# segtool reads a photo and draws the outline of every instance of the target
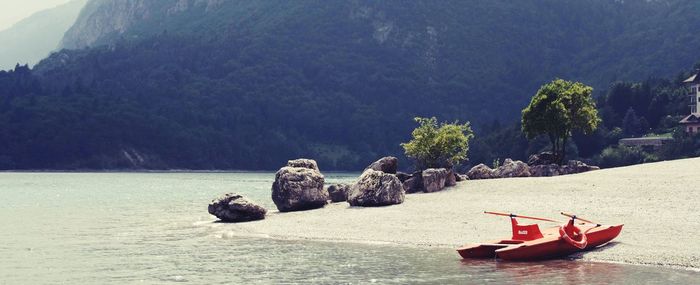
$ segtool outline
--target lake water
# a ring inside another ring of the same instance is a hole
[[[261,238],[224,238],[211,223],[214,219],[207,212],[207,206],[211,199],[226,192],[238,192],[271,209],[275,209],[269,194],[274,173],[0,173],[0,284],[157,284],[180,283],[203,284],[269,284],[292,283],[345,284],[404,284],[408,283],[443,284],[700,284],[700,272],[629,265],[595,263],[560,260],[537,263],[510,263],[490,260],[463,262],[453,250],[428,248],[301,241],[285,241]],[[357,174],[326,174],[328,182],[348,182]]]

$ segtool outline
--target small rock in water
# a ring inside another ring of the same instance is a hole
[[[248,200],[240,195],[234,193],[230,193],[213,200],[212,202],[208,207],[208,212],[225,222],[244,222],[264,219],[266,213],[266,209]]]

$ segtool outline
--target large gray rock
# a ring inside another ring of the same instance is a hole
[[[214,199],[208,207],[208,212],[225,222],[244,222],[264,219],[267,211],[262,207],[245,198],[240,195],[234,193],[230,193]]]
[[[395,175],[369,169],[364,171],[357,182],[353,184],[348,195],[348,203],[352,206],[361,206],[365,207],[384,206],[403,203],[405,195],[405,191],[400,181]]]
[[[580,161],[575,160],[571,160],[565,165],[552,164],[529,166],[530,170],[531,176],[536,177],[543,177],[563,175],[580,173],[600,169],[596,166],[590,166]]]
[[[338,184],[333,184],[328,186],[327,190],[329,194],[331,202],[342,202],[347,200],[348,193],[350,189],[350,185],[342,183]]]
[[[396,174],[397,178],[399,178],[399,179],[402,183],[411,178],[412,178],[412,174],[410,174],[398,171]]]
[[[530,166],[529,172],[530,170],[531,177],[544,177],[557,176],[562,174],[560,171],[560,166],[557,164],[548,164],[544,165],[538,165]]]
[[[451,169],[447,171],[449,172],[448,173],[446,177],[445,183],[445,187],[448,187],[455,186],[457,181],[457,175],[455,171]]]
[[[388,156],[389,157],[384,157],[374,162],[364,170],[371,169],[376,171],[380,171],[386,173],[392,174],[396,174],[397,172],[398,164],[398,160],[396,157]]]
[[[568,165],[562,166],[562,167],[561,173],[562,172],[566,174],[572,174],[585,172],[599,169],[599,167],[595,166],[590,166],[580,161],[576,160],[569,160],[567,164]]]
[[[419,171],[412,174],[409,178],[404,181],[403,182],[403,186],[406,193],[411,194],[409,193],[414,193],[423,192],[424,190],[423,182],[422,177],[422,172]]]
[[[525,163],[521,161],[514,161],[509,158],[507,158],[501,166],[497,168],[494,172],[494,176],[498,178],[523,177],[529,177],[530,175],[529,166]]]
[[[461,174],[455,173],[455,177],[457,182],[459,182],[469,180],[469,179],[466,174]]]
[[[440,190],[444,189],[448,174],[447,170],[443,168],[436,169],[434,168],[430,168],[423,171],[422,174],[423,185],[424,189],[423,190],[427,193],[440,191]]]
[[[311,168],[297,167],[291,167],[287,166],[282,168],[276,173],[275,180],[272,186],[272,199],[279,211],[283,212],[305,210],[323,207],[329,199],[329,195],[326,189],[324,189],[324,176],[317,170]]]
[[[487,179],[495,178],[494,174],[494,170],[487,166],[483,164],[480,164],[473,167],[468,171],[467,176],[470,180]]]
[[[320,171],[317,164],[315,160],[309,159],[296,159],[294,160],[289,160],[287,164],[287,166],[291,167],[295,167],[306,168],[318,171],[320,172]]]

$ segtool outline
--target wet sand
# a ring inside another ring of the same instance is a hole
[[[510,237],[510,225],[507,218],[483,214],[483,210],[510,212],[525,215],[549,217],[564,221],[565,217],[559,215],[559,211],[567,211],[603,224],[625,223],[623,231],[615,241],[605,247],[575,257],[584,260],[665,266],[700,269],[700,244],[697,239],[700,234],[700,158],[696,158],[602,170],[567,176],[536,178],[518,178],[466,181],[437,193],[407,195],[404,204],[377,208],[363,208],[351,207],[346,203],[336,203],[317,210],[287,213],[272,211],[264,221],[238,224],[215,224],[224,236],[239,235],[262,236],[274,238],[370,243],[385,243],[411,246],[444,248],[451,250],[465,243],[478,242]],[[541,223],[542,228],[553,224]]]

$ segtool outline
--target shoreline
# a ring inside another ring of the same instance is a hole
[[[375,246],[385,246],[401,248],[424,249],[428,248],[449,250],[455,252],[455,260],[461,260],[456,251],[456,247],[445,244],[422,244],[400,243],[381,241],[346,239],[321,239],[296,236],[269,235],[257,233],[245,233],[232,231],[228,231],[216,236],[222,239],[240,238],[263,239],[267,239],[281,241],[289,241],[312,242],[339,244],[351,244]],[[579,253],[564,257],[558,258],[558,260],[568,260],[576,262],[595,263],[613,264],[648,267],[659,268],[663,268],[688,271],[700,273],[700,268],[696,267],[689,267],[652,263],[632,263],[620,261],[603,260],[587,258],[584,257],[585,253]],[[501,261],[499,262],[522,263],[526,264],[529,262],[507,261]],[[603,245],[602,247],[591,251],[603,250],[609,245]],[[483,260],[492,260],[496,263],[496,259],[480,259]]]
[[[579,174],[551,177],[474,180],[461,182],[456,186],[434,193],[409,194],[403,204],[385,207],[371,208],[350,207],[347,203],[330,204],[320,209],[289,213],[272,212],[262,221],[234,224],[215,224],[222,236],[254,236],[273,239],[372,244],[386,244],[407,247],[455,249],[462,244],[486,241],[510,236],[510,224],[507,218],[486,215],[481,212],[487,210],[513,212],[518,214],[543,216],[565,221],[565,217],[557,217],[559,211],[567,211],[604,224],[625,223],[623,231],[609,246],[569,257],[579,261],[609,262],[634,265],[655,266],[700,272],[700,246],[695,240],[696,229],[700,228],[694,208],[699,200],[693,187],[700,158],[693,158],[594,171]],[[541,223],[543,229],[551,224]],[[460,258],[455,251],[455,260]]]
[[[40,169],[36,170],[0,170],[0,173],[29,173],[27,174],[36,173],[132,173],[136,174],[141,173],[147,174],[170,173],[274,173],[278,170],[193,170],[183,169],[161,170],[131,170],[125,169],[121,170],[117,169],[111,170],[96,170],[92,169],[80,170],[57,170],[49,169],[43,170]],[[324,174],[334,174],[357,173],[358,175],[362,172],[356,171],[332,170],[334,171],[323,171]]]

